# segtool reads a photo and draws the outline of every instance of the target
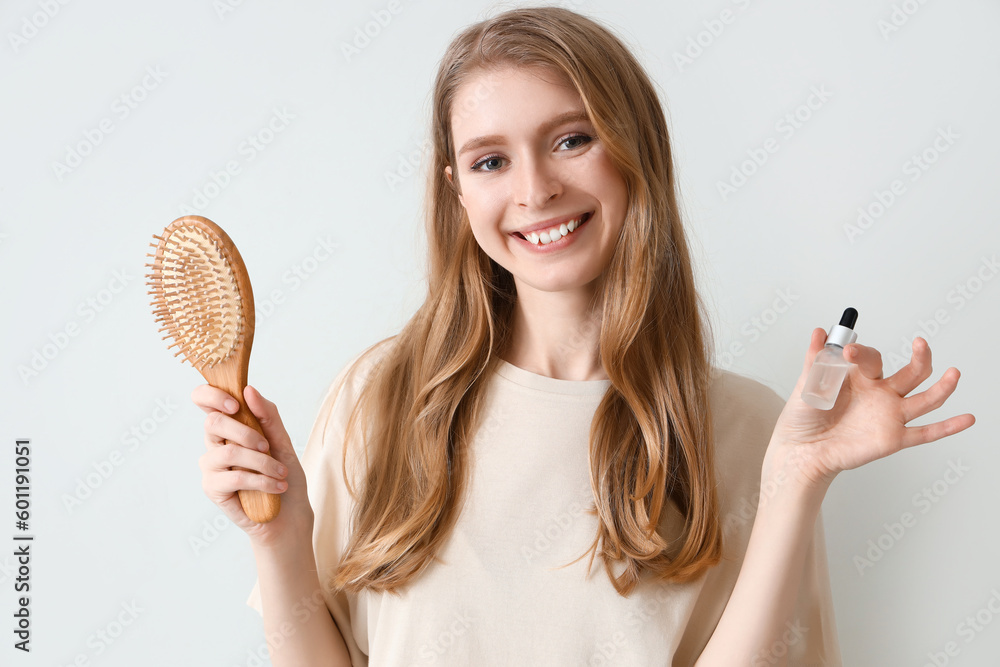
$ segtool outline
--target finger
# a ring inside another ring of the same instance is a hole
[[[292,447],[289,437],[274,403],[266,399],[252,385],[247,385],[244,389],[244,396],[248,407],[257,419],[272,450],[270,455],[282,458],[288,454]]]
[[[941,378],[928,389],[919,393],[904,399],[902,403],[902,413],[904,424],[935,409],[939,408],[955,390],[961,374],[955,367],[948,368]]]
[[[204,427],[206,434],[206,445],[223,445],[226,441],[242,445],[248,448],[266,452],[268,446],[266,442],[257,431],[229,416],[217,411],[212,411],[206,417]]]
[[[809,346],[805,354],[804,358],[802,371],[795,387],[792,392],[792,396],[800,396],[808,377],[816,356],[824,347],[827,333],[824,329],[817,327],[812,330]]]
[[[970,413],[966,413],[932,424],[914,427],[906,427],[902,440],[902,447],[904,448],[935,441],[962,431],[973,425],[976,421],[974,416]]]
[[[208,413],[214,410],[230,414],[236,413],[239,408],[239,404],[235,398],[223,390],[208,384],[203,384],[195,387],[191,394],[191,400],[206,413]]]
[[[931,354],[930,347],[926,340],[919,336],[913,339],[911,348],[912,352],[910,362],[887,379],[888,385],[901,396],[906,396],[932,375]]]
[[[811,336],[809,347],[806,352],[802,371],[803,378],[807,375],[813,363],[815,357],[818,352],[823,349],[827,335],[824,329],[818,327],[813,329]]]
[[[844,347],[844,358],[849,362],[856,365],[861,373],[869,379],[878,380],[883,378],[883,365],[881,353],[875,348],[856,343],[852,343]]]
[[[283,480],[277,480],[268,476],[242,470],[218,471],[210,482],[213,487],[225,493],[235,493],[241,490],[257,490],[269,493],[281,493],[287,490],[287,482]]]
[[[226,471],[234,467],[243,468],[282,480],[288,473],[287,467],[264,453],[248,449],[239,445],[231,443],[208,451],[199,459],[199,464],[205,473],[219,472]]]

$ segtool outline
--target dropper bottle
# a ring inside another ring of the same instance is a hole
[[[857,335],[853,329],[859,313],[853,308],[846,308],[838,325],[831,328],[823,349],[818,352],[810,369],[801,397],[804,402],[817,409],[830,410],[835,403],[849,368],[849,363],[844,357],[843,348],[856,341]]]

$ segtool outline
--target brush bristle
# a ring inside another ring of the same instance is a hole
[[[199,370],[210,368],[227,358],[237,346],[244,332],[244,319],[238,283],[225,249],[211,231],[188,223],[175,226],[173,222],[161,236],[153,235],[159,242],[150,244],[156,252],[146,255],[154,259],[145,265],[152,269],[146,277],[156,322],[164,324],[159,331],[166,332],[164,339],[172,338],[174,342],[167,348],[180,347],[174,356],[181,355]]]

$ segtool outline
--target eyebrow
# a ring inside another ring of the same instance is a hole
[[[555,128],[567,123],[584,120],[590,121],[587,112],[583,109],[577,109],[560,114],[542,124],[539,128],[539,133],[543,134]],[[457,154],[458,157],[469,151],[488,145],[502,143],[505,138],[503,135],[487,135],[471,139],[464,144]]]

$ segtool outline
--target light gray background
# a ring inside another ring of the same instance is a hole
[[[183,2],[152,5],[111,0],[71,3],[17,0],[0,8],[0,170],[0,250],[3,368],[0,539],[13,545],[13,440],[29,436],[33,443],[33,653],[22,655],[5,629],[0,662],[66,666],[82,655],[94,665],[267,665],[260,618],[244,603],[256,574],[247,539],[206,498],[201,490],[202,414],[188,398],[202,376],[173,357],[156,330],[142,282],[151,235],[186,211],[206,215],[231,233],[249,267],[259,310],[249,381],[277,403],[300,454],[324,390],[351,356],[402,326],[424,295],[420,165],[435,66],[456,31],[498,9],[490,3],[409,1],[350,59],[342,51],[388,2]],[[998,298],[997,124],[1000,6],[984,0],[944,2],[592,2],[563,2],[606,23],[628,42],[662,90],[700,283],[712,309],[720,353],[742,343],[723,365],[769,384],[786,398],[798,377],[812,327],[830,328],[847,305],[859,309],[859,341],[883,351],[887,375],[906,363],[914,334],[926,336],[934,355],[933,383],[951,365],[964,374],[947,406],[917,424],[971,411],[979,422],[966,432],[841,474],[824,502],[828,552],[845,665],[920,665],[955,641],[954,665],[993,665],[1000,648],[1000,598],[996,405]],[[717,187],[770,138],[779,149],[726,198]],[[846,231],[898,178],[902,194],[857,237]],[[0,606],[7,629],[14,602],[11,546],[0,549]],[[240,144],[266,127],[276,110],[294,116],[252,160]],[[71,172],[56,173],[70,148],[87,142],[104,118],[112,129]],[[111,645],[96,641],[97,630],[113,628],[125,604],[142,609]],[[89,476],[100,483],[72,510],[64,502]],[[19,370],[45,349],[50,357],[39,374],[22,380]],[[213,192],[213,175],[235,159],[241,172]],[[92,475],[117,449],[123,458],[105,480]],[[887,529],[907,511],[916,519],[898,539]],[[870,568],[856,564],[878,542],[889,547]],[[925,152],[934,162],[913,181],[912,158]],[[705,46],[687,65],[674,58],[699,41]],[[337,248],[326,261],[307,262],[325,242]],[[781,119],[798,112],[802,121],[790,137]],[[935,503],[922,504],[917,495],[936,484]],[[945,474],[957,462],[969,469],[957,480]],[[312,269],[305,281],[291,279],[296,266]],[[983,627],[959,626],[979,612]],[[124,118],[122,94],[136,105]],[[128,431],[144,433],[130,450]],[[951,144],[933,143],[950,128]],[[191,204],[208,187],[210,201]]]

